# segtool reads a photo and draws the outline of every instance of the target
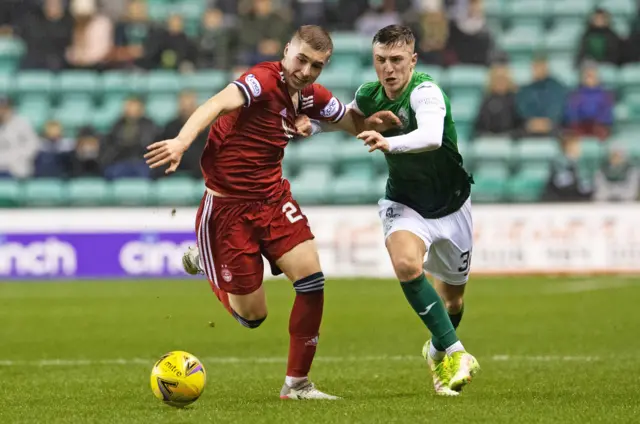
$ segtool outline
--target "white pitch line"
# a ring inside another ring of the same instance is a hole
[[[113,359],[91,360],[85,359],[48,359],[27,361],[23,360],[0,360],[0,366],[8,367],[29,366],[45,367],[68,366],[124,365],[151,365],[158,359],[131,358],[126,359],[125,358]],[[527,355],[494,355],[489,357],[479,358],[480,361],[487,360],[497,362],[513,361],[518,362],[590,362],[602,360],[599,356],[541,355],[537,356]],[[355,362],[383,362],[388,361],[395,362],[423,360],[419,355],[380,355],[378,356],[338,356],[334,357],[328,356],[314,358],[318,362],[334,363]],[[202,362],[206,364],[255,364],[286,363],[287,357],[202,357]]]

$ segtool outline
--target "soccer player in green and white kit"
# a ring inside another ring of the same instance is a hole
[[[369,152],[384,151],[389,171],[385,197],[379,201],[379,214],[382,221],[386,245],[396,274],[407,300],[433,335],[425,345],[422,352],[432,371],[435,390],[440,395],[456,396],[480,369],[477,359],[465,351],[455,332],[462,316],[464,288],[468,278],[472,248],[472,222],[470,198],[471,178],[464,168],[457,146],[457,135],[448,98],[429,75],[415,71],[417,56],[414,50],[415,37],[407,27],[392,24],[378,31],[373,40],[373,57],[378,81],[363,84],[357,91],[349,111],[368,117],[381,110],[391,111],[401,120],[401,126],[381,134],[374,131],[365,131],[357,135],[370,147]],[[435,277],[435,288],[429,284],[423,269]],[[337,129],[332,126],[314,126],[314,132]]]

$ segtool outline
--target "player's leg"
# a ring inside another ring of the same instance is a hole
[[[457,330],[462,318],[464,311],[464,295],[466,284],[456,284],[448,283],[437,278],[434,278],[434,287],[444,302],[448,314],[454,328]]]
[[[280,396],[286,399],[339,399],[335,397],[318,391],[308,377],[317,348],[324,304],[324,289],[325,279],[322,272],[316,246],[306,218],[300,211],[298,205],[290,196],[286,196],[282,201],[269,211],[268,226],[263,242],[265,255],[271,263],[275,274],[283,272],[293,284],[296,294],[289,321],[290,342],[286,378]]]
[[[197,215],[196,230],[198,245],[198,253],[197,260],[199,267],[208,278],[210,286],[227,311],[241,324],[248,328],[258,328],[267,317],[266,299],[262,283],[264,269],[258,241],[253,240],[252,228],[246,223],[245,216],[249,211],[250,205],[244,204],[222,204],[212,195],[206,192]]]

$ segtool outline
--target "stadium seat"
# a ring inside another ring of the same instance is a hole
[[[138,72],[116,71],[106,71],[102,75],[100,86],[104,96],[121,98],[132,95],[140,95],[144,90],[144,75]]]
[[[45,122],[49,117],[51,112],[51,108],[48,96],[44,96],[36,94],[24,96],[19,99],[18,107],[17,109],[19,114],[27,119],[38,132],[41,129]]]
[[[21,202],[21,189],[20,184],[17,180],[9,178],[0,178],[0,207],[12,207],[19,206]]]
[[[14,82],[14,75],[12,74],[6,74],[0,73],[0,95],[11,95],[15,87],[13,86]]]
[[[478,89],[478,90],[459,88],[451,90],[451,99],[450,103],[451,109],[451,113],[456,123],[459,122],[471,123],[475,122],[482,99],[482,91]]]
[[[371,54],[371,38],[356,32],[348,31],[337,31],[330,34],[334,45],[333,57],[347,56],[354,56],[358,57]]]
[[[337,204],[354,204],[370,202],[375,200],[379,195],[371,189],[371,183],[374,177],[373,169],[369,166],[361,164],[362,165],[355,165],[350,168],[344,173],[334,178],[330,185],[329,191],[330,201]]]
[[[177,103],[176,96],[171,94],[155,94],[149,96],[146,103],[146,113],[149,118],[154,121],[157,125],[162,126],[166,125],[170,121],[175,118],[177,111]]]
[[[155,183],[153,189],[153,195],[155,199],[155,203],[159,205],[174,206],[182,206],[197,205],[202,196],[202,190],[194,182],[192,178],[184,177],[175,177],[171,178],[162,178]]]
[[[478,89],[482,89],[486,86],[487,80],[487,70],[484,66],[470,65],[459,65],[454,67],[450,68],[446,76],[447,85],[450,90],[458,89],[458,93],[465,89],[471,89],[475,94]]]
[[[289,152],[295,159],[300,167],[303,167],[310,164],[324,164],[333,165],[338,157],[338,150],[341,142],[340,138],[343,137],[337,132],[328,132],[315,135],[314,137],[302,140],[291,146],[294,147],[293,152]]]
[[[618,134],[608,140],[609,148],[616,146],[622,147],[626,154],[630,156],[634,163],[640,166],[640,134],[636,131],[625,131]]]
[[[112,184],[113,195],[115,204],[122,206],[146,206],[151,204],[152,196],[151,183],[149,180],[141,178],[122,178],[113,181]]]
[[[531,56],[535,50],[541,47],[544,39],[543,34],[543,28],[541,24],[533,23],[529,24],[526,22],[523,24],[515,26],[510,30],[504,33],[500,39],[499,44],[509,55],[512,59],[516,57],[523,57],[527,58]]]
[[[9,37],[0,37],[0,73],[13,73],[18,69],[20,61],[25,52],[25,44],[21,39]]]
[[[172,94],[174,95],[180,91],[181,87],[180,75],[175,72],[166,70],[153,70],[148,73],[145,78],[145,90],[149,95],[168,94]]]
[[[229,83],[231,82],[229,74],[225,71],[211,70],[206,71],[199,71],[194,73],[182,75],[181,80],[182,88],[184,90],[192,90],[201,93],[206,93],[207,97],[210,97]]]
[[[601,0],[599,4],[607,10],[612,16],[617,17],[624,18],[628,19],[636,14],[637,7],[634,0],[606,0],[606,2],[602,1]]]
[[[65,99],[53,113],[52,117],[61,123],[66,133],[70,135],[74,135],[75,131],[81,127],[92,123],[92,115],[94,112],[93,104],[90,98],[84,97],[79,97],[77,98],[71,97]]]
[[[359,81],[358,76],[360,67],[345,63],[344,65],[334,64],[329,65],[322,73],[318,79],[317,82],[331,89],[336,88],[336,89],[351,90],[355,91],[359,85],[358,82],[362,83],[364,81]]]
[[[80,70],[74,70],[61,72],[54,81],[55,84],[54,89],[58,95],[67,96],[80,94],[83,95],[93,96],[99,87],[99,79],[97,73],[92,71]]]
[[[67,200],[67,194],[64,182],[60,180],[51,178],[45,179],[33,179],[25,181],[23,185],[23,194],[24,204],[27,206],[61,206],[66,204]]]
[[[533,23],[537,25],[542,23],[547,18],[549,11],[549,2],[546,0],[521,0],[519,1],[509,1],[505,2],[505,10],[506,18],[510,20],[515,25],[526,23]]]
[[[443,72],[442,68],[436,66],[432,66],[421,64],[416,65],[416,71],[425,73],[432,77],[436,83],[436,84],[441,85],[441,81],[443,77]]]
[[[506,137],[497,137],[483,136],[474,140],[471,144],[471,151],[475,161],[479,163],[486,163],[488,162],[506,165],[510,163],[514,155],[512,141]]]
[[[108,98],[98,107],[93,110],[91,121],[92,126],[101,133],[105,133],[109,131],[117,120],[122,116],[123,110],[123,99],[116,97]]]
[[[330,166],[326,165],[311,165],[302,168],[296,178],[291,181],[291,190],[294,197],[300,204],[321,204],[326,203],[329,199],[329,188],[332,182],[332,172]]]
[[[368,153],[368,148],[359,140],[355,138],[351,138],[340,141],[337,145],[337,161],[340,168],[344,171],[355,165],[365,165],[374,168],[374,156],[383,157],[385,156],[380,152],[376,152]]]
[[[570,21],[558,20],[551,30],[545,33],[544,38],[544,43],[545,51],[550,52],[556,52],[570,57],[575,49],[584,30],[584,23],[582,20],[578,21]],[[557,2],[558,5],[565,4],[561,2]]]
[[[52,72],[48,71],[37,71],[32,70],[28,71],[23,71],[17,74],[16,79],[16,90],[20,96],[27,94],[50,95],[52,92],[54,84],[54,76]]]
[[[606,87],[611,90],[617,90],[619,83],[619,71],[617,65],[610,64],[606,63],[602,63],[598,65],[598,71],[602,84]]]
[[[68,189],[69,203],[74,206],[102,206],[110,204],[112,200],[109,184],[102,178],[77,178],[68,182],[67,187]]]
[[[526,138],[517,141],[515,144],[514,154],[515,158],[519,163],[523,164],[540,163],[547,164],[553,159],[562,154],[560,146],[557,140],[552,138]]]
[[[572,57],[569,57],[562,51],[562,57],[558,58],[552,56],[549,62],[549,70],[552,75],[569,88],[575,88],[579,82],[579,73],[574,66]]]
[[[572,23],[579,21],[584,24],[586,18],[591,12],[594,6],[594,0],[565,0],[560,2],[552,1],[550,5],[551,15],[553,17],[557,24],[559,20],[568,19],[572,19]]]
[[[619,75],[621,83],[624,87],[640,87],[640,63],[631,63],[623,66],[621,70]]]
[[[526,165],[521,168],[520,172],[508,179],[506,190],[508,200],[515,202],[534,202],[539,200],[549,176],[550,168],[548,163],[544,164],[543,163],[535,165]]]
[[[484,5],[484,11],[486,16],[491,19],[495,18],[499,21],[501,21],[503,17],[505,8],[504,5],[505,2],[502,0],[485,0]]]
[[[506,188],[506,184],[508,180],[509,174],[507,167],[497,164],[491,165],[481,165],[473,174],[475,183],[472,187],[472,200],[482,202],[500,202],[505,200]]]
[[[636,120],[640,118],[640,91],[636,91],[636,92],[625,94],[624,99],[624,105],[626,106],[629,118],[632,120]]]

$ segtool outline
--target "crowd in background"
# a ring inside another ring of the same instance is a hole
[[[599,80],[598,63],[624,64],[640,60],[640,12],[635,19],[626,38],[616,34],[606,9],[596,9],[585,23],[584,34],[575,49],[574,60],[581,83],[575,88],[566,87],[550,70],[544,53],[537,53],[532,63],[533,82],[517,88],[511,76],[509,58],[498,48],[484,13],[482,0],[203,0],[208,6],[194,28],[179,14],[172,14],[161,24],[149,18],[153,0],[3,0],[0,4],[0,37],[20,37],[27,47],[19,69],[45,69],[49,70],[88,69],[99,71],[118,69],[165,69],[188,73],[200,69],[222,69],[238,72],[260,61],[279,59],[293,28],[301,24],[320,24],[331,30],[352,30],[371,37],[380,27],[402,22],[412,27],[417,37],[416,49],[421,63],[446,67],[461,64],[483,65],[490,68],[486,91],[473,126],[473,137],[488,135],[507,135],[514,138],[544,136],[558,137],[566,156],[554,163],[546,199],[635,199],[638,192],[638,174],[621,149],[615,149],[593,181],[580,181],[573,169],[572,155],[581,136],[593,136],[606,143],[614,123],[615,96]],[[179,98],[179,115],[165,126],[159,126],[146,116],[144,100],[130,97],[124,104],[122,116],[106,134],[100,134],[90,127],[82,127],[74,137],[67,134],[57,121],[48,121],[39,135],[23,116],[17,114],[10,98],[0,98],[0,175],[22,178],[33,176],[73,177],[78,176],[103,176],[110,179],[122,176],[155,177],[140,160],[145,146],[156,140],[174,136],[198,103],[195,93],[184,92]],[[199,153],[207,135],[203,133],[182,163],[184,172],[199,178]]]

